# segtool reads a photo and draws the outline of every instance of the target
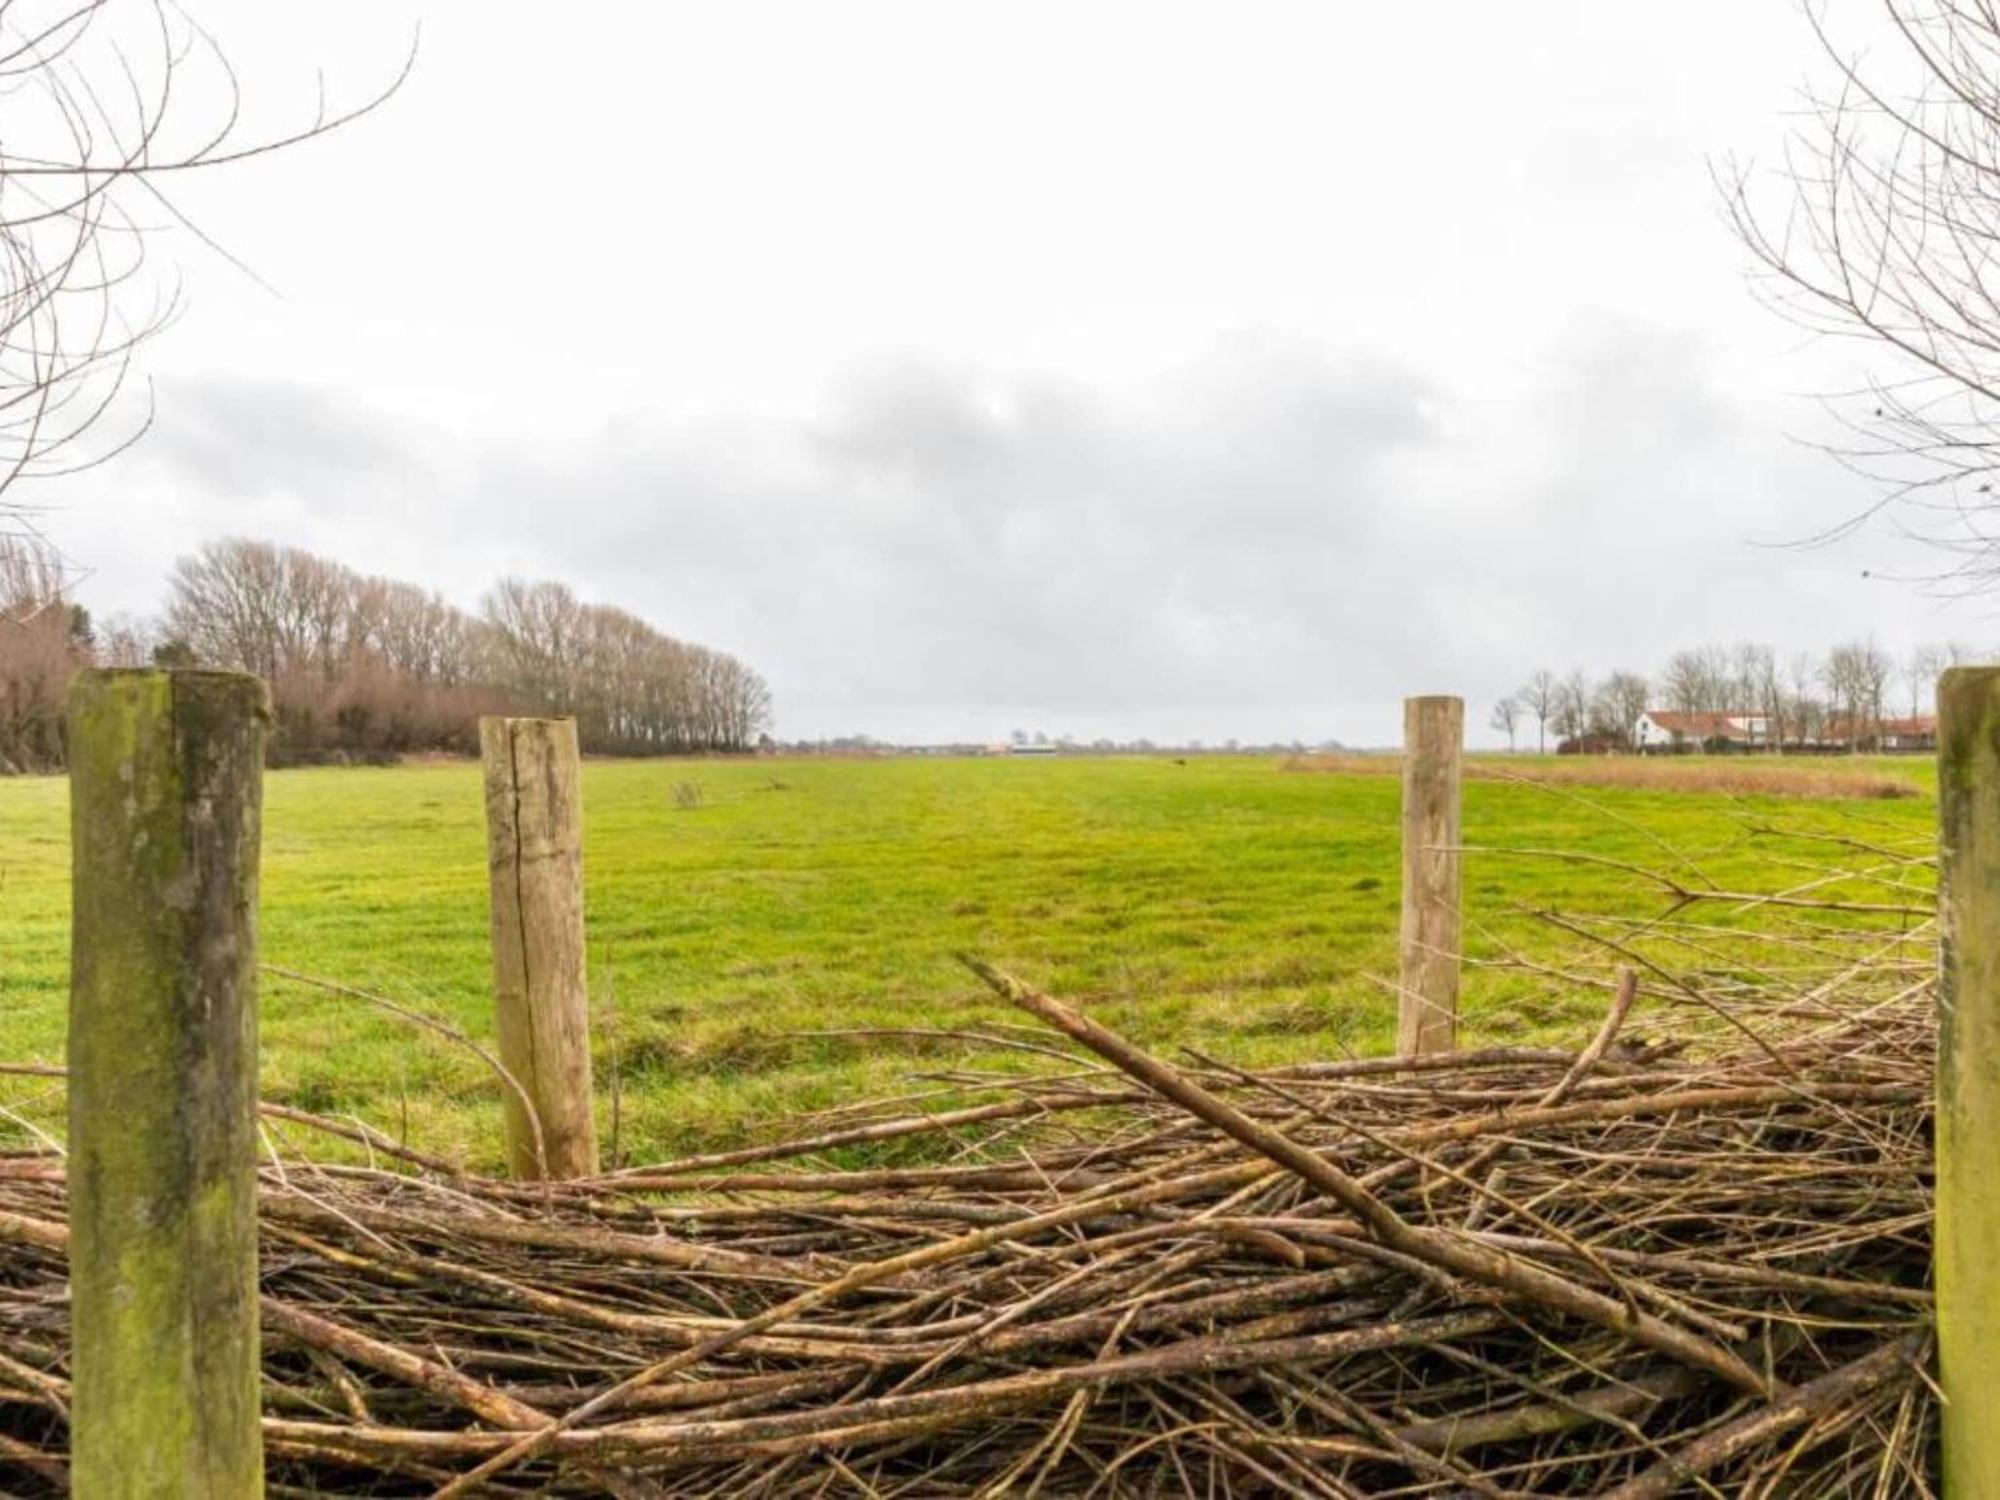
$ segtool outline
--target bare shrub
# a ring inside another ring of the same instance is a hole
[[[66,598],[61,563],[51,549],[31,536],[0,534],[0,773],[54,770],[63,764],[63,708],[69,677],[91,661],[87,617]]]

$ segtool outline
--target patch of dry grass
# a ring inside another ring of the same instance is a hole
[[[1873,800],[1909,798],[1921,794],[1916,781],[1882,770],[1877,760],[1859,766],[1843,758],[1627,756],[1562,757],[1470,757],[1464,766],[1467,778],[1539,784],[1748,796]],[[1282,764],[1282,770],[1357,775],[1400,775],[1401,756],[1393,754],[1365,755],[1314,754],[1289,756]]]

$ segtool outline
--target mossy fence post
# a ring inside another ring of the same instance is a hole
[[[1398,1052],[1408,1057],[1449,1051],[1456,1046],[1460,959],[1460,788],[1463,733],[1463,701],[1455,696],[1426,696],[1404,700],[1405,751],[1402,782],[1402,864]]]
[[[521,1087],[505,1093],[506,1132],[510,1167],[519,1178],[570,1179],[599,1171],[593,1107],[583,908],[580,761],[575,721],[567,718],[484,717],[480,725],[487,820],[496,1016],[501,1061]]]
[[[256,932],[265,687],[254,677],[213,672],[83,671],[71,685],[68,708],[73,876],[68,1165],[72,1339],[72,1492],[83,1497],[242,1497],[262,1494],[256,1204]]]
[[[2000,1495],[2000,668],[1955,668],[1943,674],[1938,691],[1941,945],[1937,1061],[1935,1290],[1943,1390],[1944,1493],[1952,1497]]]

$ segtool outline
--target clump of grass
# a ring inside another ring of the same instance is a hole
[[[687,810],[702,807],[704,800],[704,794],[701,785],[697,782],[682,780],[674,783],[671,790],[672,797],[676,807],[683,810]]]
[[[1905,778],[1824,758],[1589,756],[1560,759],[1538,758],[1519,768],[1497,760],[1468,759],[1464,767],[1465,778],[1552,785],[1748,796],[1874,800],[1903,799],[1919,795],[1918,786]],[[1401,774],[1401,755],[1317,755],[1291,755],[1280,766],[1285,771],[1364,775]]]

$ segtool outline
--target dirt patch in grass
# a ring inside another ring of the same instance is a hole
[[[1520,769],[1493,760],[1467,759],[1464,774],[1469,779],[1515,782],[1538,785],[1577,786],[1749,796],[1874,800],[1918,797],[1919,786],[1900,777],[1823,759],[1720,759],[1637,756],[1592,756],[1560,761],[1539,760]],[[1400,775],[1401,756],[1386,755],[1294,755],[1281,762],[1284,771],[1366,775]]]

